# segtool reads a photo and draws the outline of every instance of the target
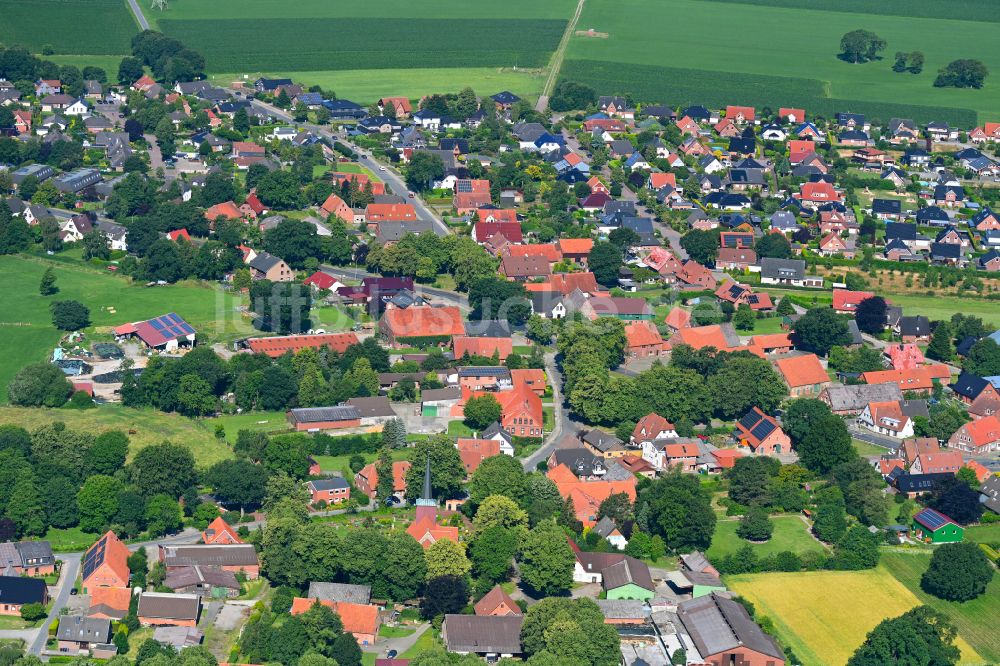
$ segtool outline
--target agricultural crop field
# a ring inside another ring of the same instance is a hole
[[[898,2],[876,4],[873,0],[851,0],[821,9],[809,0],[678,0],[668,3],[651,3],[645,0],[587,0],[576,35],[571,38],[561,77],[589,83],[603,93],[632,93],[638,100],[658,100],[677,105],[700,103],[709,105],[804,106],[808,114],[831,116],[836,111],[857,111],[885,121],[894,116],[912,117],[919,122],[937,119],[969,127],[977,120],[994,119],[1000,104],[1000,51],[994,47],[1000,37],[1000,8],[983,0],[963,0],[945,4],[922,0],[915,4]],[[980,58],[993,74],[982,90],[935,88],[931,85],[938,69],[956,58]],[[840,36],[857,28],[869,29],[888,41],[884,59],[864,64],[849,64],[838,58]],[[891,70],[893,52],[923,50],[927,62],[921,74],[896,73]],[[578,31],[591,29],[602,36],[583,36]]]
[[[897,616],[922,603],[919,598],[881,564],[877,569],[861,571],[832,571],[793,573],[766,573],[725,577],[728,587],[754,604],[758,617],[765,616],[772,620],[779,636],[796,654],[804,666],[839,666],[845,664],[870,631],[882,620]],[[962,664],[981,664],[983,660],[961,631],[957,643],[962,653]]]
[[[21,255],[0,257],[0,276],[5,288],[4,306],[0,313],[0,349],[18,351],[0,356],[0,405],[7,402],[6,385],[22,365],[47,359],[62,334],[52,326],[49,305],[54,300],[77,300],[89,307],[92,326],[88,331],[105,330],[122,323],[142,320],[173,311],[185,318],[205,341],[232,339],[252,332],[252,327],[236,313],[237,298],[217,288],[197,283],[186,283],[150,288],[134,285],[126,280],[85,264],[66,253],[57,261]],[[55,271],[59,293],[44,298],[38,292],[38,284],[45,270],[50,265]]]
[[[7,46],[19,45],[39,54],[48,46],[57,54],[114,55],[128,53],[131,36],[138,31],[137,25],[124,0],[0,0],[0,42]]]

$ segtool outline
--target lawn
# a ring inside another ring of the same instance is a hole
[[[337,472],[342,474],[346,478],[353,478],[354,472],[350,469],[349,462],[353,454],[343,454],[345,455],[330,456],[317,455],[313,457],[320,466],[323,473],[330,473]],[[410,458],[411,451],[408,449],[396,449],[391,452],[391,456],[394,461],[399,460],[406,460]],[[365,459],[365,464],[375,462],[377,455],[376,453],[363,453],[359,454]]]
[[[0,349],[18,349],[19,354],[6,354],[0,357],[0,403],[7,402],[6,385],[21,366],[27,363],[46,360],[62,334],[51,325],[50,303],[57,300],[77,300],[89,307],[92,326],[88,331],[107,334],[116,325],[150,318],[173,311],[189,322],[197,331],[201,342],[228,341],[253,332],[251,325],[236,309],[241,297],[212,284],[191,281],[151,288],[132,284],[128,279],[116,276],[78,260],[78,253],[69,252],[52,259],[20,255],[0,257],[0,276],[5,288],[4,306],[0,316]],[[38,292],[38,284],[47,267],[53,267],[60,292],[53,296],[43,297]]]
[[[967,541],[971,541],[977,543],[1000,543],[1000,523],[987,524],[969,527],[965,529],[964,534]]]
[[[804,666],[836,666],[844,664],[872,629],[884,619],[895,617],[920,604],[920,600],[883,566],[873,570],[752,574],[726,577],[725,581],[728,587],[754,604],[758,615],[771,618],[781,640],[793,649]],[[958,641],[963,654],[963,663],[977,663],[981,659],[961,636]]]
[[[401,638],[409,636],[415,632],[415,628],[405,627],[394,627],[385,625],[381,625],[378,631],[378,636],[384,638]]]
[[[754,327],[750,334],[754,335],[771,334],[776,334],[786,332],[781,328],[782,321],[782,317],[768,317],[754,320]],[[740,331],[741,334],[745,332]]]
[[[252,430],[266,432],[277,432],[286,431],[290,429],[285,412],[251,412],[232,415],[228,415],[207,419],[199,423],[204,424],[208,430],[214,434],[215,424],[222,424],[226,434],[226,440],[230,443],[235,443],[239,430]]]
[[[887,448],[877,446],[857,439],[851,439],[856,452],[862,457],[873,456],[881,456],[887,453]]]
[[[1,0],[0,5],[0,42],[9,47],[22,46],[37,54],[49,46],[55,53],[70,54],[127,54],[130,49],[130,38],[138,31],[138,27],[124,0]],[[112,79],[116,72],[108,71]]]
[[[60,529],[50,527],[43,538],[51,543],[53,551],[58,552],[77,552],[85,550],[91,546],[96,540],[99,535],[95,533],[91,533],[83,532],[79,527],[75,527]]]
[[[607,33],[607,37],[572,36],[562,76],[596,83],[603,94],[633,92],[640,99],[654,99],[679,105],[698,103],[710,105],[751,104],[760,106],[803,105],[810,114],[831,115],[834,111],[848,109],[887,119],[892,116],[912,117],[923,123],[936,115],[969,125],[978,113],[988,117],[1000,102],[1000,85],[989,81],[982,90],[935,88],[931,85],[938,69],[956,58],[979,58],[994,73],[1000,66],[1000,51],[990,46],[1000,38],[1000,23],[979,20],[979,9],[930,18],[921,10],[897,3],[899,16],[859,12],[864,2],[853,1],[856,12],[833,11],[799,0],[718,3],[702,0],[678,0],[668,3],[649,3],[642,0],[587,0],[578,27]],[[840,36],[861,26],[887,40],[886,58],[858,66],[838,59]],[[920,49],[926,54],[926,66],[921,74],[896,74],[891,69],[893,52]],[[962,40],[938,40],[940,34],[962,34]],[[726,39],[712,39],[712,48],[704,49],[705,40],[724,34]],[[639,67],[614,67],[613,63],[625,63]]]
[[[740,521],[721,516],[717,523],[711,546],[706,555],[711,559],[716,559],[738,550],[749,542],[757,555],[762,557],[784,551],[791,551],[799,554],[823,551],[824,547],[810,535],[804,522],[797,515],[773,516],[774,530],[772,538],[765,543],[755,544],[741,539],[736,532]]]
[[[190,449],[199,468],[204,468],[233,455],[227,441],[215,439],[213,419],[198,420],[175,414],[170,414],[148,409],[129,408],[118,405],[103,405],[91,410],[73,410],[38,408],[0,407],[0,423],[18,425],[30,430],[58,421],[67,423],[68,427],[96,434],[106,430],[136,431],[130,435],[130,457],[145,446],[167,441],[184,446]],[[227,427],[227,435],[235,439],[236,429]]]
[[[407,659],[411,659],[419,654],[432,648],[440,642],[435,639],[433,628],[427,628],[417,639],[413,646],[401,654],[398,658]]]
[[[881,559],[880,569],[886,569],[924,603],[947,615],[955,625],[959,635],[986,661],[992,663],[1000,662],[1000,633],[996,629],[996,621],[1000,614],[1000,576],[996,575],[985,593],[977,599],[962,603],[948,602],[924,593],[920,588],[920,579],[930,562],[930,554],[926,552],[884,552]]]

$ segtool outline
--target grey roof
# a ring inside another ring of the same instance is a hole
[[[241,585],[237,580],[234,573],[217,566],[183,566],[169,571],[164,580],[164,585],[169,588],[175,590],[196,585],[216,587],[224,587],[240,591]]]
[[[56,638],[62,641],[72,641],[84,643],[108,643],[111,637],[111,619],[92,618],[74,615],[60,617]]]
[[[44,579],[3,575],[0,578],[0,597],[5,603],[14,604],[41,603],[45,601],[46,593],[46,585]]]
[[[511,329],[508,320],[476,320],[466,322],[465,327],[466,335],[472,337],[511,337]]]
[[[648,615],[646,611],[644,602],[637,600],[619,600],[597,599],[596,601],[606,619],[617,620],[624,620],[635,619],[644,620]]]
[[[370,602],[371,594],[371,587],[367,585],[360,585],[323,582],[311,582],[308,591],[308,598],[341,602],[347,602],[366,605]]]
[[[848,411],[861,410],[870,402],[880,402],[897,401],[902,399],[902,393],[898,383],[886,383],[882,384],[865,384],[841,386],[830,386],[823,390],[832,411]]]
[[[327,478],[313,480],[309,481],[307,485],[314,490],[322,491],[349,488],[350,484],[342,477],[336,476]]]
[[[101,177],[100,172],[96,169],[82,168],[69,173],[64,174],[58,177],[53,181],[57,189],[62,192],[78,192],[101,181]]]
[[[766,277],[778,279],[802,279],[805,275],[805,264],[804,260],[794,259],[782,259],[769,257],[761,258],[760,264],[762,277]]]
[[[16,567],[25,566],[41,566],[53,564],[55,560],[51,545],[48,541],[24,541],[15,543],[11,542],[0,543],[0,568],[5,567],[10,563]]]
[[[445,636],[447,649],[451,652],[508,654],[521,654],[522,650],[520,636],[524,616],[483,616],[447,614],[445,618],[442,631]]]
[[[157,642],[162,644],[171,646],[178,651],[186,647],[190,647],[201,644],[203,637],[203,633],[198,629],[193,627],[173,626],[158,626],[154,628],[153,639]]]
[[[503,366],[468,366],[459,369],[458,374],[459,377],[483,377],[490,376],[510,380],[511,376],[510,370]]]
[[[606,538],[613,532],[618,529],[618,528],[613,519],[607,516],[603,516],[594,527],[593,530],[602,537]]]
[[[712,566],[703,552],[699,551],[695,551],[691,553],[681,555],[680,559],[684,567],[691,571],[701,572]]]
[[[353,407],[356,409],[362,418],[381,417],[395,417],[396,415],[391,406],[389,399],[384,396],[376,396],[374,397],[357,397],[348,399],[346,405]]]
[[[613,434],[595,428],[584,434],[582,440],[602,452],[621,450],[624,446],[622,441]]]
[[[926,418],[930,418],[927,400],[921,399],[914,399],[912,400],[901,400],[900,403],[901,410],[903,415],[913,418],[920,416]]]
[[[429,389],[421,391],[421,402],[429,402],[453,400],[461,400],[461,387],[447,387],[439,389]]]
[[[745,647],[780,660],[784,660],[784,654],[773,638],[769,636],[755,623],[741,604],[714,593],[684,602],[678,606],[678,617],[689,634],[703,659],[729,650]]]
[[[262,252],[258,254],[248,263],[250,267],[262,273],[265,273],[280,263],[283,260],[266,252]]]
[[[483,439],[490,439],[499,435],[509,442],[512,438],[511,433],[505,430],[500,423],[495,421],[484,429],[480,436]]]
[[[211,565],[222,566],[257,566],[259,562],[256,552],[252,544],[227,544],[223,545],[209,544],[197,544],[195,545],[171,545],[161,546],[165,566],[169,568],[179,566]]]
[[[148,618],[175,619],[197,619],[200,608],[200,597],[192,594],[153,593],[147,592],[141,595],[138,604],[138,616]]]
[[[333,421],[342,421],[360,419],[360,413],[356,407],[344,405],[346,406],[298,408],[290,410],[293,420],[297,423],[309,423]]]
[[[644,563],[632,557],[624,556],[622,560],[603,569],[603,585],[605,589],[614,589],[625,585],[632,584],[651,591],[656,591],[650,574],[648,566]]]
[[[915,315],[901,317],[898,324],[901,335],[910,336],[926,336],[931,334],[929,319],[923,315]]]
[[[996,475],[992,475],[982,484],[980,490],[982,503],[989,509],[996,513],[1000,513],[1000,476]]]

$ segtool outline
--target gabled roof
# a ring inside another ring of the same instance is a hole
[[[508,654],[518,655],[522,653],[521,638],[522,616],[488,616],[447,614],[444,620],[442,631],[448,652]]]
[[[514,615],[521,615],[519,608],[515,601],[497,584],[473,606],[477,616],[484,616],[491,615],[499,606],[504,605],[512,611]]]
[[[777,369],[789,386],[793,388],[830,382],[829,377],[815,354],[804,354],[799,356],[779,359],[774,362]]]
[[[109,530],[83,555],[81,576],[85,585],[92,574],[101,566],[107,565],[120,580],[128,581],[130,572],[127,562],[129,551],[113,532]]]
[[[742,605],[736,601],[712,592],[711,594],[682,602],[678,606],[677,615],[690,636],[703,660],[730,650],[747,648],[782,661],[784,660],[784,654],[774,639],[768,635],[756,624]]]

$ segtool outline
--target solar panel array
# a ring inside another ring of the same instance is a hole
[[[175,313],[171,313],[149,320],[149,324],[156,330],[164,335],[165,337],[176,338],[194,334],[194,329]]]
[[[740,419],[739,424],[744,430],[748,431],[752,429],[759,419],[759,417],[755,411],[750,411]]]
[[[923,509],[914,518],[931,530],[936,530],[950,522],[948,518],[937,512],[931,509]]]
[[[93,572],[97,568],[104,562],[107,539],[106,535],[85,554],[83,562],[83,566],[82,579],[86,580]]]
[[[456,192],[473,192],[472,185],[470,180],[456,180]]]
[[[751,436],[761,441],[763,440],[775,430],[775,426],[769,419],[764,419],[754,427],[750,432]]]

